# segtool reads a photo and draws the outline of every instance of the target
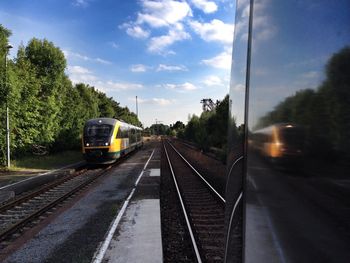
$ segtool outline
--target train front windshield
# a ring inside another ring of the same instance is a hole
[[[280,135],[283,142],[290,146],[298,147],[302,147],[304,143],[305,138],[303,129],[299,128],[285,128],[281,130],[281,134]]]
[[[87,138],[92,138],[101,139],[105,138],[110,137],[113,130],[113,126],[112,125],[108,125],[104,124],[102,125],[90,125],[85,128],[84,135]]]

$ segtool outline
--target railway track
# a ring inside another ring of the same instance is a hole
[[[164,150],[175,185],[184,215],[197,262],[224,262],[224,222],[225,200],[190,163],[189,161],[185,159],[169,141],[163,141]]]
[[[107,166],[109,167],[90,170],[84,169],[71,174],[44,186],[27,194],[23,195],[16,199],[1,206],[0,207],[0,248],[4,247],[15,237],[22,232],[24,227],[33,222],[41,219],[42,216],[90,184],[109,170],[113,166]]]

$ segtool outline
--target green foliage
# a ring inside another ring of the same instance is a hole
[[[153,124],[146,130],[149,130],[151,135],[170,135],[170,127],[168,125],[160,124]]]
[[[225,149],[227,142],[228,116],[228,95],[220,102],[219,102],[214,111],[203,112],[200,117],[193,115],[189,117],[189,121],[184,129],[180,128],[177,133],[177,137],[191,141],[195,143],[204,150],[208,150],[212,147],[221,149]]]
[[[6,142],[6,127],[6,103],[10,110],[11,152],[13,157],[21,157],[35,152],[38,147],[43,147],[50,152],[80,148],[80,135],[84,124],[87,119],[102,117],[114,117],[141,127],[138,117],[126,107],[120,107],[118,103],[93,87],[81,83],[73,85],[64,72],[67,63],[62,51],[51,42],[45,39],[41,40],[34,38],[25,46],[20,46],[15,59],[8,61],[7,74],[5,74],[5,59],[6,49],[11,32],[0,25],[0,114],[0,165],[5,164]],[[7,82],[4,80],[7,75]]]
[[[11,35],[11,31],[10,31],[4,27],[0,24],[0,78],[0,85],[1,83],[0,89],[1,93],[0,94],[0,102],[2,97],[3,98],[4,98],[6,89],[5,84],[5,56],[7,53],[8,49],[7,47],[9,43],[8,44],[8,39]]]
[[[137,115],[129,110],[128,107],[124,107],[117,110],[115,116],[116,118],[124,121],[128,123],[132,124],[136,126],[142,127],[142,125],[140,121],[138,120]]]

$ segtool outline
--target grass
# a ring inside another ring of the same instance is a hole
[[[63,167],[64,166],[78,162],[83,160],[82,155],[80,151],[65,151],[63,152],[57,153],[44,156],[29,156],[18,159],[12,161],[11,171],[32,170],[51,170]]]

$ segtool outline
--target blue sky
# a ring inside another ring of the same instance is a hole
[[[201,114],[200,100],[204,98],[221,99],[228,93],[234,23],[234,0],[142,0],[136,1],[114,0],[50,0],[46,1],[32,0],[7,0],[1,2],[0,23],[13,32],[9,42],[15,47],[10,54],[15,56],[19,43],[26,44],[33,37],[46,38],[62,49],[68,61],[67,74],[74,83],[83,82],[94,86],[135,112],[135,96],[139,97],[139,117],[145,126],[151,125],[156,119],[168,125],[178,120],[186,122],[189,114]]]

